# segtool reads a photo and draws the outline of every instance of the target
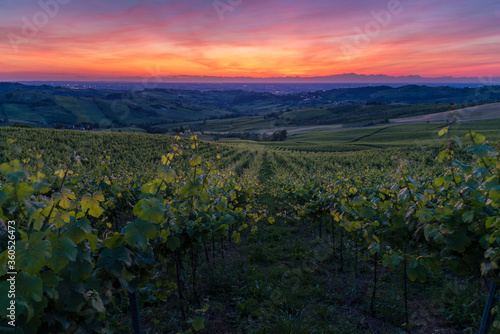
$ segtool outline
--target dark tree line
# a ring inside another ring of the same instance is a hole
[[[238,138],[243,140],[260,141],[284,141],[287,137],[287,130],[281,130],[275,132],[271,134],[262,134],[251,132],[244,132],[242,133],[234,132],[223,134],[218,134],[214,136],[214,139],[217,140],[220,138]]]

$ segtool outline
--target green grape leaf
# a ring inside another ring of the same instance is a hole
[[[424,207],[418,210],[417,209],[416,215],[420,223],[427,223],[433,220],[434,216],[433,211],[427,208]]]
[[[444,127],[446,128],[441,129],[438,134],[440,136],[442,136],[448,133],[449,131],[449,127]]]
[[[56,309],[61,310],[65,312],[80,312],[83,306],[87,304],[86,291],[82,289],[78,289],[78,290],[74,288],[75,285],[68,281],[64,279],[59,285],[56,289],[59,296],[59,298],[55,300],[55,305]]]
[[[500,206],[500,190],[494,189],[489,192],[489,197],[493,202],[495,206]]]
[[[230,200],[233,201],[237,198],[237,196],[234,190],[233,189],[230,193]]]
[[[69,265],[64,268],[64,271],[68,270],[70,274],[70,278],[72,282],[77,282],[75,283],[81,282],[85,280],[91,276],[93,269],[92,264],[82,257],[81,258],[80,253],[75,262],[70,262]]]
[[[417,271],[412,268],[407,268],[407,275],[409,279],[413,282],[417,279],[418,275]]]
[[[86,195],[82,197],[81,201],[82,211],[84,212],[88,212],[92,216],[96,218],[100,217],[104,210],[100,205],[101,204],[99,203],[104,201],[104,196],[103,196],[101,191],[97,191],[94,195],[90,196]]]
[[[63,269],[70,261],[75,261],[77,254],[77,247],[75,243],[69,238],[64,237],[62,238],[56,238],[52,239],[52,255],[47,262],[47,266],[52,269],[57,273]]]
[[[45,194],[50,191],[50,184],[44,181],[37,181],[33,183],[34,190],[39,193],[44,194]]]
[[[43,214],[43,209],[40,208],[31,214],[29,218],[29,224],[32,224],[34,230],[36,231],[40,231],[46,218]]]
[[[166,208],[162,202],[156,198],[149,198],[147,199],[143,199],[138,202],[134,207],[133,212],[139,219],[156,224],[158,224],[162,222],[164,218],[164,213],[166,210]]]
[[[19,272],[16,277],[16,287],[18,287],[18,292],[20,296],[31,298],[36,302],[41,302],[43,295],[43,282],[41,278],[38,274],[36,275],[30,275],[25,272]]]
[[[462,216],[462,220],[467,223],[471,223],[473,221],[474,217],[474,211],[466,211]]]
[[[176,154],[170,153],[169,153],[165,156],[164,154],[161,159],[163,165],[167,164],[168,166],[173,159],[175,155]]]
[[[69,224],[66,228],[62,234],[63,237],[66,237],[70,239],[76,244],[80,243],[81,241],[85,239],[87,233],[80,225],[81,220],[74,224]]]
[[[464,164],[457,160],[453,163],[453,164],[460,167],[463,171],[465,174],[470,175],[473,173],[473,168],[471,166],[467,165]]]
[[[23,170],[21,164],[19,160],[13,160],[13,161],[6,163],[1,164],[0,167],[0,173],[5,174],[9,174]]]
[[[156,236],[156,226],[149,222],[140,220],[135,221],[127,224],[125,228],[125,240],[129,245],[137,247],[141,252],[147,252],[148,241]]]
[[[202,160],[201,156],[197,155],[194,155],[190,160],[190,165],[194,167],[195,166],[197,166],[201,164]]]
[[[486,190],[496,190],[494,189],[500,190],[500,183],[499,176],[495,175],[492,176],[486,179],[485,185],[484,185]],[[496,167],[500,170],[500,164]]]
[[[388,255],[390,254],[385,254],[383,259],[382,262],[383,266],[386,267],[391,268],[395,268],[400,264],[401,260],[399,254],[394,254]]]
[[[358,212],[359,216],[364,219],[368,219],[372,218],[375,214],[375,212],[372,208],[367,206],[364,206],[360,208],[359,207]]]
[[[469,237],[467,237],[466,232],[462,230],[454,230],[452,234],[449,235],[446,239],[446,243],[450,249],[454,250],[458,252],[464,252],[466,247],[471,243],[471,241]]]
[[[131,273],[124,267],[122,270],[121,275],[122,278],[127,282],[129,282],[133,280],[136,276],[135,276]]]
[[[489,217],[488,219],[487,217],[485,224],[486,228],[490,228],[494,226],[495,226],[497,229],[500,224],[500,217]]]
[[[192,326],[195,331],[200,331],[204,329],[205,327],[204,323],[205,319],[202,317],[198,316],[194,318],[188,320],[188,323]]]
[[[217,210],[223,213],[226,213],[228,210],[227,206],[227,202],[224,200],[222,200],[217,203],[216,208]]]
[[[433,238],[438,235],[439,229],[440,228],[436,225],[428,224],[424,226],[424,235],[426,240],[429,241],[430,241],[431,238]]]
[[[99,259],[97,261],[97,266],[103,268],[110,273],[116,277],[120,277],[122,270],[124,266],[129,267],[132,265],[132,260],[131,256],[132,252],[127,248],[123,246],[114,249],[104,248],[100,255]]]
[[[141,192],[145,194],[156,194],[158,190],[158,188],[163,191],[164,189],[165,191],[166,187],[165,183],[163,183],[163,180],[159,179],[155,179],[153,182],[147,183],[141,186]]]
[[[475,133],[473,137],[474,140],[476,144],[482,144],[486,141],[486,137],[484,135],[477,133]]]
[[[235,220],[233,216],[229,214],[225,214],[227,215],[223,216],[220,218],[220,222],[224,225],[226,225],[223,227],[228,227],[228,226],[233,224]],[[222,227],[223,226],[220,226],[216,228],[218,229]]]
[[[180,247],[181,245],[180,240],[179,238],[174,236],[169,236],[166,242],[167,247],[172,251],[174,251]]]
[[[62,179],[66,173],[66,171],[62,169],[58,169],[60,170],[56,170],[54,173],[54,175]],[[69,171],[68,172],[69,174]]]
[[[391,218],[391,223],[393,227],[393,228],[398,229],[403,228],[405,225],[405,219],[401,216],[395,216]]]
[[[484,145],[475,145],[470,147],[466,150],[469,152],[471,152],[480,158],[487,158],[489,153],[492,152],[492,148],[488,146]]]
[[[436,187],[440,187],[445,182],[445,178],[443,177],[439,177],[441,178],[438,178],[434,180],[434,184]]]
[[[171,235],[171,230],[169,229],[162,229],[160,233],[161,237],[166,238],[164,239],[169,238],[167,237]]]
[[[58,212],[55,217],[50,220],[54,225],[56,228],[60,228],[64,226],[65,224],[70,222],[70,216],[69,212],[64,211],[62,212]]]
[[[203,187],[202,183],[198,182],[199,181],[194,182],[190,180],[188,180],[185,185],[179,192],[180,195],[184,196],[188,195],[190,196],[194,196],[198,194],[203,188]]]
[[[76,198],[75,194],[71,191],[69,189],[63,188],[60,193],[58,192],[53,194],[52,197],[57,204],[62,208],[64,209],[68,209],[69,208],[71,204],[71,200],[75,200]]]
[[[444,150],[440,152],[438,156],[438,160],[440,163],[444,161],[446,159],[450,159],[451,157],[451,156],[448,150]]]
[[[59,277],[57,274],[52,271],[43,271],[40,276],[42,280],[44,288],[56,288],[59,283],[59,282],[63,280],[63,278]]]
[[[93,251],[96,249],[98,243],[98,239],[97,235],[93,234],[86,234],[88,235],[84,238],[88,241],[90,248],[90,250]]]
[[[408,278],[412,281],[414,281],[418,280],[420,283],[424,283],[427,279],[427,273],[424,267],[420,265],[413,266],[409,265],[407,269],[407,274]]]
[[[353,198],[352,203],[357,206],[359,206],[363,205],[365,201],[364,200],[362,196],[357,196]]]
[[[484,250],[485,248],[485,250],[489,248],[490,247],[490,243],[488,241],[486,236],[483,236],[479,241],[479,243]]]
[[[233,242],[236,244],[237,244],[241,241],[241,237],[240,233],[233,232],[232,237]]]
[[[52,247],[51,242],[47,240],[43,240],[44,233],[38,232],[34,232],[29,237],[29,242],[21,241],[17,241],[16,244],[17,253],[16,255],[17,259],[16,264],[20,270],[26,271],[28,275],[32,275],[37,274],[46,263],[46,259],[52,255]]]
[[[175,180],[176,176],[175,171],[171,168],[164,165],[163,165],[158,168],[158,177],[164,181],[168,183],[172,183]]]
[[[92,231],[92,227],[89,219],[87,218],[83,218],[79,220],[78,220],[76,224],[76,226],[77,226],[83,230],[86,234],[90,234]]]
[[[115,233],[110,237],[103,240],[103,245],[108,248],[110,249],[114,249],[122,245],[123,243],[123,235],[117,232],[113,232]]]
[[[30,198],[33,194],[34,192],[34,188],[28,184],[26,183],[21,183],[16,186],[17,192],[17,197],[19,202],[24,202],[22,201],[26,198]]]
[[[37,182],[41,181],[46,178],[46,175],[43,173],[39,171],[35,173],[37,174],[32,174],[31,176],[31,180],[36,183]],[[43,167],[43,165],[39,167],[39,168]]]

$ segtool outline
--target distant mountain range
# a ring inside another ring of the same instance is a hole
[[[336,75],[309,77],[273,77],[267,78],[245,77],[196,76],[159,76],[154,78],[163,82],[204,82],[243,83],[338,83],[393,84],[399,83],[406,84],[441,84],[464,83],[488,85],[500,84],[500,77],[450,77],[452,76],[429,78],[417,75],[401,76],[390,76],[382,74],[370,75],[348,73]],[[136,81],[140,82],[144,78],[138,77],[122,77],[116,80],[123,81]]]

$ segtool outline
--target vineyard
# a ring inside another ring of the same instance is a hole
[[[194,135],[177,137],[136,134],[0,128],[0,329],[14,333],[402,333],[483,333],[500,331],[500,323],[494,321],[500,252],[500,159],[496,131],[486,125],[483,132],[435,124],[407,134],[399,128],[360,131],[357,137],[339,137],[345,143],[314,145],[300,136],[281,143],[260,143],[245,141],[202,142]],[[15,276],[15,310],[13,314],[7,297]]]

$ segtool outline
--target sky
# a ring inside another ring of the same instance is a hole
[[[167,76],[281,77],[290,76],[312,77],[347,73],[368,74],[404,75],[472,77],[500,77],[500,1],[496,0],[300,0],[20,0],[0,0],[0,81],[55,80],[120,80],[125,78]]]

